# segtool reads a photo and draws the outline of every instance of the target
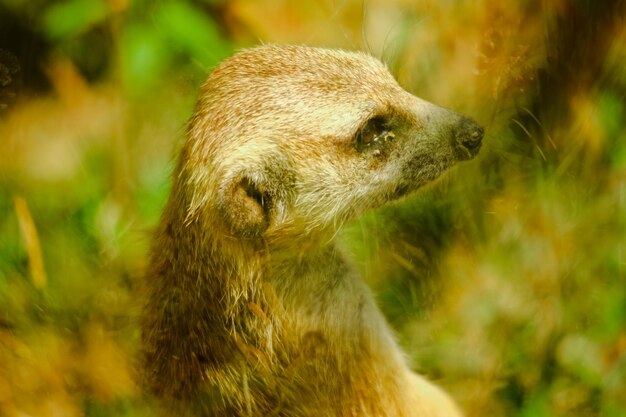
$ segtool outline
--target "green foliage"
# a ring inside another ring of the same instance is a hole
[[[122,63],[121,70],[124,83],[126,87],[130,92],[137,93],[145,93],[157,85],[162,79],[171,59],[171,53],[168,48],[164,45],[163,40],[152,26],[144,23],[137,23],[127,27],[123,35],[120,46],[121,52],[120,58]]]
[[[107,5],[104,0],[70,0],[51,5],[45,11],[42,24],[44,31],[51,40],[57,41],[78,36],[94,25],[103,21],[108,14]]]
[[[70,0],[59,2],[41,0],[40,8],[25,4],[10,4],[11,8],[28,19],[39,22],[40,26],[34,30],[42,32],[56,51],[71,58],[89,79],[99,78],[111,70],[119,75],[127,92],[135,98],[147,95],[152,88],[158,88],[173,67],[184,63],[190,72],[205,76],[210,69],[232,52],[232,47],[216,23],[191,1],[133,2],[106,2],[102,0]]]
[[[206,68],[212,67],[229,55],[231,51],[222,38],[215,23],[187,3],[176,1],[162,2],[155,12],[156,25],[172,43],[197,61]]]
[[[128,91],[135,95],[148,93],[151,88],[156,88],[162,83],[168,69],[182,58],[191,59],[205,76],[209,69],[231,53],[232,49],[220,33],[215,23],[192,5],[186,2],[174,1],[159,2],[155,9],[149,9],[150,19],[136,18],[125,27],[120,44],[121,52],[121,74]]]

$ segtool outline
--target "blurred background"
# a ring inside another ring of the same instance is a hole
[[[373,289],[416,369],[449,390],[469,416],[626,416],[626,4],[620,0],[452,0],[231,0],[0,0],[0,416],[150,416],[154,414],[139,392],[133,369],[139,334],[136,321],[138,284],[145,266],[150,236],[168,194],[170,175],[199,86],[218,62],[238,49],[264,42],[294,43],[364,50],[382,59],[405,88],[420,97],[475,117],[487,130],[485,145],[477,160],[459,165],[440,181],[399,204],[369,214],[349,227],[340,238]]]

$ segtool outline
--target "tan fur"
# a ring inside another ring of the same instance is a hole
[[[171,195],[156,235],[147,279],[148,295],[142,320],[143,355],[146,385],[172,415],[217,416],[365,416],[448,417],[461,415],[447,395],[409,370],[405,359],[371,295],[333,240],[341,226],[365,210],[383,205],[430,182],[458,160],[471,159],[479,149],[483,131],[473,121],[423,101],[402,90],[380,62],[364,54],[304,47],[268,45],[240,52],[217,67],[203,87],[174,178]]]

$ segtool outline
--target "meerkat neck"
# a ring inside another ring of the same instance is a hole
[[[217,367],[236,359],[239,343],[256,346],[261,349],[272,344],[256,331],[255,314],[266,309],[261,277],[264,266],[265,254],[239,242],[233,243],[212,235],[210,228],[198,220],[182,225],[183,211],[174,201],[169,203],[158,230],[151,257],[147,303],[143,313],[144,328],[155,329],[143,335],[148,361],[159,362],[159,355],[166,352],[178,361],[198,364],[193,366],[180,367],[174,363],[166,363],[169,368],[155,369],[154,381],[165,381],[171,378],[178,378],[192,385],[204,376],[199,374],[186,376],[176,374],[178,368],[198,370],[204,367]],[[153,388],[158,392],[159,386]]]

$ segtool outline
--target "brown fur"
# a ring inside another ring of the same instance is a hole
[[[304,47],[268,45],[240,52],[217,67],[203,87],[175,174],[172,192],[155,238],[147,281],[149,290],[142,321],[143,352],[146,386],[172,415],[225,416],[459,416],[457,409],[443,392],[411,372],[369,291],[332,240],[342,225],[364,211],[401,197],[431,181],[456,162],[476,155],[483,132],[473,121],[423,101],[402,90],[380,62],[364,54]]]

